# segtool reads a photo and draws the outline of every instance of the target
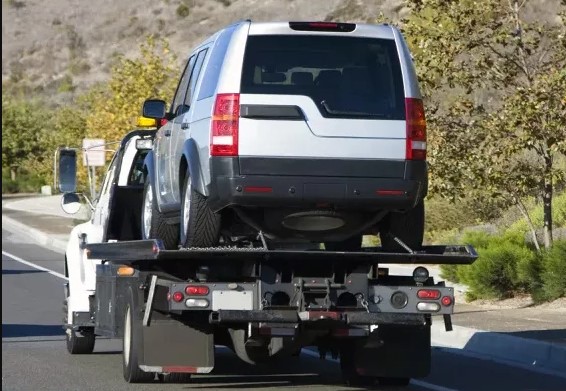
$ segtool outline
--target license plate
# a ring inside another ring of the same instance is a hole
[[[223,310],[253,310],[253,293],[250,291],[237,291],[230,290],[226,291],[212,291],[212,310],[214,311],[222,309]]]

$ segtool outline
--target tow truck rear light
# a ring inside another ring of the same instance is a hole
[[[452,297],[448,296],[443,296],[441,300],[442,305],[446,306],[450,306],[453,302],[453,301]]]
[[[201,308],[205,308],[209,306],[209,304],[208,300],[204,299],[194,299],[190,298],[185,301],[185,305],[190,308],[195,307]]]
[[[185,291],[186,294],[190,296],[203,296],[208,295],[210,289],[206,286],[200,285],[188,285],[190,286],[186,286]]]
[[[406,118],[406,130],[407,134],[406,143],[406,160],[426,160],[426,121],[423,103],[421,99],[413,98],[405,98]]]
[[[440,309],[440,304],[439,304],[435,302],[419,302],[417,305],[417,310],[423,312],[438,312]]]
[[[238,140],[239,126],[240,104],[239,105],[240,94],[229,93],[227,94],[218,94],[215,103],[213,111],[212,122],[210,150],[211,156],[238,156]]]
[[[351,32],[355,30],[357,24],[349,23],[320,22],[289,22],[290,28],[297,31],[316,31],[339,32]]]
[[[440,298],[441,294],[439,290],[433,289],[422,289],[417,292],[417,297],[420,299],[431,300],[435,300]]]
[[[183,293],[178,291],[176,293],[175,291],[171,297],[175,302],[181,302],[184,298]]]

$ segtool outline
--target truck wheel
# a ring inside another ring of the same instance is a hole
[[[142,239],[161,239],[166,249],[176,249],[178,244],[177,237],[177,229],[175,225],[167,224],[164,217],[159,211],[157,207],[157,202],[154,196],[153,187],[149,178],[146,178],[143,197],[143,203],[141,217],[141,235]]]
[[[142,371],[139,367],[139,352],[140,340],[142,337],[142,326],[141,322],[138,318],[132,290],[130,288],[129,295],[129,299],[126,306],[124,318],[123,354],[123,371],[124,379],[130,383],[142,383],[152,381],[156,377],[154,373]]]
[[[267,345],[263,346],[246,346],[245,343],[246,330],[240,329],[228,329],[232,342],[232,346],[234,351],[239,358],[249,364],[254,365],[267,363],[270,359],[269,352]]]
[[[190,175],[187,173],[185,179],[181,210],[180,235],[180,240],[181,246],[186,248],[193,247],[213,247],[218,245],[220,233],[220,215],[212,211],[208,206],[206,197],[198,193],[193,187]]]
[[[351,345],[347,346],[343,346],[340,350],[340,365],[341,369],[342,377],[347,386],[373,386],[376,382],[377,378],[372,376],[367,376],[359,373],[356,367],[355,358],[357,346],[355,345]]]
[[[380,237],[383,250],[390,252],[405,252],[407,251],[393,239],[393,236],[398,238],[413,250],[421,250],[424,234],[425,217],[424,206],[424,202],[420,201],[413,209],[409,210],[404,213],[392,212],[384,219],[380,228]]]
[[[358,251],[361,249],[362,241],[362,235],[357,235],[340,242],[326,242],[324,243],[326,251]]]
[[[95,336],[93,328],[85,328],[80,331],[76,331],[72,329],[66,329],[66,345],[67,349],[70,354],[90,354],[93,352],[95,343]],[[64,316],[64,320],[65,324],[70,324],[68,317],[68,296],[64,301],[63,308]]]

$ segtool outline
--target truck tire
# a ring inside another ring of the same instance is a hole
[[[360,251],[362,244],[362,235],[357,235],[340,242],[324,242],[325,250],[330,251]]]
[[[76,331],[72,329],[66,329],[66,345],[67,349],[70,354],[90,354],[93,352],[95,344],[95,338],[94,329],[89,327],[90,328],[84,328],[80,331]],[[63,307],[64,317],[64,324],[71,324],[68,320],[68,296],[64,301]]]
[[[220,215],[214,212],[209,208],[206,197],[200,194],[193,188],[191,178],[188,171],[184,183],[181,210],[180,233],[180,240],[181,246],[185,248],[196,247],[214,247],[218,245],[220,234]]]
[[[176,249],[178,244],[177,227],[167,223],[164,217],[159,211],[157,207],[157,203],[151,182],[148,177],[146,178],[144,187],[142,211],[141,216],[141,235],[142,239],[161,239],[166,250],[167,249]]]
[[[380,227],[380,237],[383,250],[389,252],[408,252],[392,238],[397,237],[409,247],[413,250],[421,250],[424,234],[425,216],[424,207],[424,202],[420,201],[414,208],[402,213],[392,212],[385,218]]]
[[[269,362],[271,358],[269,354],[268,346],[246,346],[245,343],[246,330],[242,329],[228,329],[232,342],[232,346],[234,351],[239,358],[245,362],[252,365],[263,364]]]
[[[135,302],[134,293],[130,287],[124,317],[123,356],[123,375],[125,380],[130,383],[143,383],[152,381],[155,377],[155,373],[142,371],[139,367],[139,358],[140,340],[142,337],[142,325],[138,315],[138,308]]]
[[[354,344],[350,345],[341,346],[340,353],[340,364],[343,381],[344,381],[346,385],[354,387],[363,386],[371,386],[375,384],[377,380],[377,378],[373,376],[369,376],[361,374],[357,371],[355,360],[356,352],[358,346]]]

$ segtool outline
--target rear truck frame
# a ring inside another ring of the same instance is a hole
[[[75,324],[66,326],[76,330],[93,328],[96,335],[124,340],[124,378],[130,382],[151,381],[157,374],[160,379],[187,380],[191,374],[212,372],[214,365],[214,345],[227,345],[242,359],[250,363],[260,363],[282,354],[297,355],[304,347],[317,347],[321,358],[339,357],[344,380],[349,384],[365,384],[372,383],[404,385],[412,378],[425,377],[430,372],[431,358],[430,326],[434,315],[442,315],[446,330],[451,331],[451,317],[454,307],[454,289],[429,277],[425,264],[472,264],[478,256],[472,246],[425,246],[420,252],[386,253],[377,248],[366,248],[358,252],[271,250],[260,248],[200,248],[165,250],[160,240],[138,240],[109,243],[86,244],[88,258],[105,260],[96,267],[96,290],[90,301],[90,313],[74,313]],[[379,264],[412,264],[417,265],[412,276],[391,275]]]

